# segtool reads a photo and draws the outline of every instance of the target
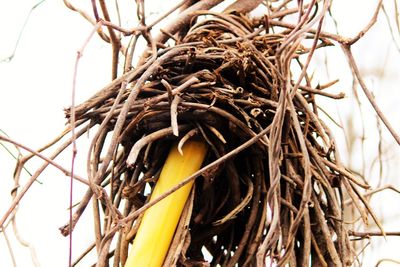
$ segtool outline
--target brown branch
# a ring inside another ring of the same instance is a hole
[[[186,26],[190,21],[194,15],[194,12],[198,10],[208,10],[222,2],[224,0],[202,0],[191,6],[181,13],[179,14],[177,18],[172,21],[173,22],[169,24],[163,28],[164,31],[169,33],[173,35]],[[164,43],[171,37],[166,34],[161,32],[160,34],[155,37],[155,42],[158,43]]]
[[[108,29],[111,41],[112,49],[112,67],[111,78],[113,81],[116,77],[117,79],[118,65],[118,61],[119,57],[118,57],[121,46],[120,38],[119,38],[111,27],[107,27]],[[105,21],[107,21],[111,22],[111,21],[108,10],[105,0],[99,0],[100,4],[104,17]]]
[[[8,234],[6,232],[6,228],[5,230],[2,226],[0,229],[3,234],[5,240],[6,246],[7,248],[12,261],[13,266],[15,267],[17,266],[15,254],[13,250],[12,245],[8,237]]]
[[[171,121],[171,125],[173,132],[173,133],[175,136],[179,136],[178,121],[178,106],[179,104],[182,100],[180,96],[179,95],[175,95],[171,103],[170,110]]]
[[[318,95],[324,96],[327,97],[334,99],[342,99],[345,97],[345,93],[343,92],[337,93],[339,94],[334,94],[323,91],[319,89],[315,89],[311,87],[307,86],[300,85],[299,88],[303,91],[304,91]]]
[[[400,261],[399,260],[389,259],[381,259],[376,263],[375,267],[381,266],[380,265],[384,262],[388,262],[393,263],[399,265],[400,265]]]
[[[379,14],[380,8],[381,10],[383,0],[380,0],[376,8],[373,16],[367,25],[354,37],[345,41],[343,44],[344,45],[349,47],[355,43],[367,33],[370,29],[376,22]]]
[[[8,142],[25,150],[29,152],[47,162],[55,167],[61,171],[67,176],[71,176],[71,172],[66,169],[57,163],[53,160],[34,150],[28,147],[9,138],[2,135],[0,135],[0,140],[2,140],[6,142]],[[80,176],[76,175],[74,175],[74,179],[84,184],[88,185],[88,181]],[[1,223],[0,223],[1,226],[3,224]]]
[[[343,50],[348,60],[350,67],[352,70],[357,79],[357,80],[361,87],[364,93],[374,109],[377,114],[396,141],[400,146],[400,137],[390,123],[376,102],[374,97],[367,87],[358,68],[357,64],[352,54],[350,46],[346,45],[342,45]]]
[[[173,134],[174,128],[172,127],[167,127],[169,128],[162,129],[154,132],[142,138],[138,141],[135,143],[130,152],[126,161],[126,164],[131,167],[135,164],[140,152],[142,148],[150,143],[167,136]],[[189,125],[182,124],[178,127],[180,131],[187,129]]]
[[[236,0],[236,1],[227,7],[223,12],[226,13],[234,13],[243,14],[251,12],[253,10],[259,6],[263,1],[264,0],[254,0],[250,1],[246,0]]]
[[[378,188],[376,188],[367,192],[368,193],[363,194],[364,197],[369,197],[377,193],[381,192],[385,190],[391,190],[395,192],[400,194],[400,190],[392,185],[389,184]],[[350,199],[346,199],[348,200],[344,201],[344,205],[348,205],[353,204],[352,200]]]
[[[66,7],[67,7],[73,11],[77,12],[78,13],[87,20],[90,24],[95,25],[96,25],[97,21],[95,20],[89,15],[84,11],[78,8],[73,5],[67,0],[63,0],[64,3]],[[105,34],[100,28],[97,32],[101,38],[108,43],[110,42],[110,37]]]
[[[69,190],[69,219],[71,223],[72,221],[73,195],[73,179],[75,167],[75,161],[77,153],[76,140],[76,132],[75,134],[76,126],[75,99],[76,97],[76,85],[78,69],[80,59],[86,46],[94,34],[101,25],[100,23],[97,23],[91,33],[85,41],[81,49],[77,51],[74,67],[73,73],[73,77],[71,93],[71,137],[72,152],[71,167],[70,183]],[[68,266],[72,266],[72,235],[69,236]]]
[[[400,236],[400,231],[389,231],[382,233],[382,231],[368,231],[362,232],[350,230],[349,229],[348,234],[351,236],[363,238],[368,238],[372,236]]]

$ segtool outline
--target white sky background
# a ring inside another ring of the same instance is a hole
[[[81,47],[93,28],[82,17],[66,8],[61,1],[47,0],[34,10],[22,36],[15,56],[10,63],[0,63],[0,128],[17,141],[33,149],[37,149],[47,143],[61,132],[65,124],[63,109],[70,105],[73,70],[77,50]],[[334,93],[345,92],[347,96],[344,100],[336,101],[320,98],[319,103],[337,120],[342,120],[347,137],[351,131],[357,137],[352,155],[347,148],[343,131],[332,125],[346,165],[362,172],[362,148],[360,140],[363,123],[365,127],[364,157],[367,167],[364,171],[372,186],[378,184],[379,164],[372,164],[377,157],[378,134],[375,116],[359,87],[357,91],[362,102],[362,118],[351,91],[352,82],[347,63],[339,47],[324,50],[334,56],[327,59],[328,70],[320,66],[324,61],[324,53],[319,53],[309,70],[315,72],[315,82],[325,83],[338,77],[341,81],[328,91]],[[58,229],[68,221],[69,189],[69,178],[51,166],[39,179],[43,184],[35,183],[21,203],[18,215],[18,223],[21,236],[35,247],[41,266],[68,266],[68,238],[62,237]],[[400,55],[391,39],[385,17],[381,12],[376,26],[353,47],[354,54],[370,90],[374,92],[378,103],[398,133],[400,133],[399,105],[400,93]],[[96,36],[90,42],[80,62],[76,102],[80,103],[95,93],[110,81],[110,47]],[[31,8],[37,1],[12,1],[0,0],[0,59],[10,56],[24,21]],[[338,23],[338,30],[341,35],[351,37],[364,27],[372,15],[377,1],[359,1],[334,0],[333,13]],[[400,195],[390,192],[372,198],[372,203],[389,231],[400,231]],[[400,150],[383,126],[383,184],[391,183],[400,188],[399,170]],[[0,146],[0,217],[4,214],[11,202],[10,191],[13,186],[13,171],[15,160]],[[386,242],[381,239],[373,244],[374,251],[367,250],[367,258],[363,266],[374,266],[378,258],[387,257],[399,260],[400,237],[389,237]],[[92,215],[88,208],[74,233],[74,258],[91,243],[92,234],[87,232],[92,226],[84,221]],[[28,250],[17,243],[10,227],[7,232],[19,266],[33,266]],[[4,237],[0,233],[0,266],[13,266]],[[84,177],[86,153],[83,147],[78,146],[79,151],[76,172]],[[75,182],[74,200],[79,200],[86,188]],[[70,156],[68,152],[56,162],[70,169]],[[32,173],[42,161],[34,160],[26,166]],[[163,1],[145,1],[157,3],[159,9],[164,10],[172,6]],[[21,185],[27,181],[28,177],[25,172]],[[395,33],[396,42],[400,45],[399,34]],[[389,10],[393,1],[385,1]],[[332,21],[328,19],[326,27],[333,26]],[[86,266],[94,262],[86,262],[80,266]],[[395,266],[386,263],[379,266]],[[351,117],[352,128],[348,125]],[[136,10],[131,10],[134,17]]]

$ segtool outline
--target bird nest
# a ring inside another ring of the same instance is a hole
[[[321,95],[335,99],[343,96],[329,94],[323,90],[331,85],[314,87],[306,69],[314,50],[330,45],[330,40],[315,31],[304,31],[300,34],[292,29],[271,25],[269,19],[259,19],[233,13],[226,14],[201,11],[192,18],[192,25],[176,39],[174,45],[161,47],[148,36],[149,47],[135,69],[126,69],[124,74],[87,101],[66,111],[69,119],[73,113],[76,126],[89,122],[89,127],[100,125],[92,141],[88,171],[90,188],[76,209],[72,222],[61,230],[68,235],[94,194],[105,215],[94,214],[99,262],[126,262],[129,243],[134,239],[142,213],[157,201],[191,180],[195,180],[195,186],[185,207],[164,265],[195,266],[262,266],[267,262],[295,266],[337,266],[352,264],[356,256],[352,250],[344,218],[344,194],[352,198],[364,219],[369,215],[380,225],[360,191],[370,186],[343,167],[330,131],[319,115],[315,95]],[[179,148],[190,138],[201,139],[210,146],[202,169],[155,201],[148,201],[171,145],[177,143]],[[291,69],[296,63],[301,71],[295,73]],[[283,15],[275,17],[278,25]],[[301,44],[308,40],[309,47]],[[76,134],[86,132],[86,127]]]

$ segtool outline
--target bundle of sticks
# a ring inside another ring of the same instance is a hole
[[[141,33],[150,44],[135,68],[126,67],[123,74],[86,102],[67,110],[69,120],[73,111],[76,126],[87,124],[79,134],[96,125],[96,134],[92,139],[89,167],[90,188],[77,209],[72,224],[64,227],[64,233],[68,234],[93,195],[106,216],[94,215],[98,241],[99,263],[113,258],[114,264],[124,263],[127,257],[129,244],[134,238],[143,212],[149,207],[149,199],[171,144],[178,143],[180,147],[190,138],[202,139],[210,147],[201,172],[190,178],[196,183],[179,223],[164,266],[178,265],[263,266],[266,259],[279,265],[302,266],[341,266],[353,264],[355,257],[349,238],[349,233],[343,219],[345,195],[352,199],[365,222],[370,215],[381,226],[361,191],[370,187],[367,183],[343,167],[330,130],[320,118],[315,96],[319,95],[335,99],[344,97],[324,91],[337,81],[314,87],[306,70],[315,50],[332,45],[331,35],[321,33],[322,19],[329,5],[327,0],[319,12],[316,4],[303,7],[298,26],[285,22],[284,18],[298,13],[301,7],[277,9],[268,16],[252,17],[233,9],[220,13],[207,10],[192,12],[189,23],[174,35],[164,31],[163,38],[153,38],[146,32]],[[292,69],[295,64],[301,71],[295,74]],[[172,45],[164,41],[169,38],[173,39]],[[117,240],[115,247],[111,247],[112,240]],[[306,40],[309,46],[302,44]]]

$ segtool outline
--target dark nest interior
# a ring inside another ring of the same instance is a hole
[[[268,20],[252,18],[239,14],[201,11],[192,20],[192,25],[179,33],[174,45],[160,47],[148,36],[149,47],[135,69],[127,69],[124,74],[87,101],[67,111],[68,119],[74,111],[77,126],[89,123],[89,127],[99,125],[90,148],[90,160],[88,164],[90,188],[74,211],[73,226],[77,221],[94,193],[95,199],[105,216],[94,213],[95,229],[100,262],[124,263],[143,211],[171,145],[177,142],[181,145],[190,138],[198,138],[209,144],[209,150],[200,175],[196,176],[194,191],[184,211],[164,266],[262,266],[269,262],[283,266],[349,266],[356,260],[347,226],[343,219],[345,196],[353,200],[363,219],[370,216],[380,225],[360,191],[370,186],[342,166],[330,131],[320,118],[315,96],[320,95],[334,99],[342,97],[324,92],[329,85],[313,87],[311,77],[304,71],[294,73],[291,69],[296,64],[301,71],[315,50],[332,44],[330,40],[316,31],[303,32],[301,36],[292,29],[271,25]],[[87,131],[86,127],[77,132],[77,137]],[[67,225],[62,229],[67,235],[71,228]],[[304,39],[310,46],[300,45]],[[277,16],[277,25],[282,17]]]

